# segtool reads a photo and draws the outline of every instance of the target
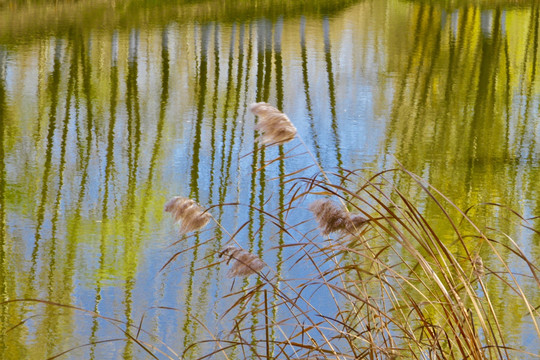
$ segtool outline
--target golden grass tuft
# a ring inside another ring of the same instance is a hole
[[[233,259],[235,260],[232,266],[227,273],[227,277],[231,278],[234,277],[248,276],[257,273],[265,267],[266,265],[259,257],[251,253],[246,250],[236,247],[232,246],[228,246],[220,251],[220,257],[224,256],[228,257],[227,264]]]
[[[180,228],[181,233],[185,233],[198,230],[207,225],[211,218],[211,215],[205,211],[198,203],[191,199],[179,196],[175,196],[168,201],[165,205],[165,211],[171,213],[172,216],[176,223],[181,223]]]
[[[297,130],[286,114],[269,104],[264,102],[257,102],[259,103],[254,103],[249,106],[249,110],[255,115],[259,117],[259,121],[256,125],[255,129],[261,132],[261,143],[266,144],[282,144],[292,140],[297,135]]]

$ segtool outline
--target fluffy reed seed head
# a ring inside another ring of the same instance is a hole
[[[353,233],[361,228],[367,221],[367,219],[359,215],[351,215],[331,200],[325,199],[321,199],[315,201],[309,205],[309,209],[315,216],[316,220],[323,235],[327,235],[333,232]]]
[[[483,261],[479,254],[475,254],[473,257],[472,261],[473,269],[473,273],[476,277],[480,278],[484,276],[485,272]]]
[[[255,129],[261,132],[261,143],[266,144],[282,144],[292,140],[296,136],[297,130],[290,120],[285,114],[269,104],[264,102],[260,102],[249,105],[249,110],[255,115],[259,117],[259,121],[256,125]]]
[[[165,211],[170,212],[175,222],[180,223],[180,232],[185,233],[201,229],[202,228],[207,225],[211,218],[210,213],[204,212],[204,209],[192,199],[176,196],[168,201],[165,205]]]
[[[257,256],[243,249],[232,246],[228,246],[221,250],[219,257],[228,256],[227,265],[233,258],[235,261],[232,266],[229,270],[227,274],[227,278],[232,278],[238,276],[248,276],[252,274],[255,274],[264,268],[266,264]]]

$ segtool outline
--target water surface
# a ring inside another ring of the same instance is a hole
[[[157,336],[144,339],[162,349],[161,341],[190,359],[212,351],[212,346],[189,346],[231,327],[221,316],[235,300],[227,295],[257,281],[225,279],[226,265],[214,265],[220,248],[240,229],[235,238],[246,248],[258,254],[278,273],[288,277],[287,251],[277,246],[292,241],[254,207],[274,213],[292,196],[278,178],[313,163],[296,140],[282,147],[260,148],[254,140],[254,117],[246,109],[254,101],[268,101],[287,113],[318,163],[329,172],[360,169],[364,177],[401,165],[425,179],[463,209],[470,208],[482,225],[500,227],[514,236],[532,260],[540,258],[539,238],[518,226],[520,222],[506,208],[483,205],[490,201],[518,211],[529,226],[539,228],[540,202],[540,96],[539,65],[540,7],[537,1],[482,1],[472,6],[460,1],[319,1],[311,2],[172,2],[150,1],[28,3],[0,1],[0,292],[2,299],[33,298],[74,305],[124,322],[120,325],[68,309],[27,303],[2,306],[2,330],[0,358],[47,358],[79,345],[90,344],[71,352],[66,358],[115,359],[147,358],[147,354],[119,330],[144,320],[144,329]],[[211,213],[224,227],[213,226],[170,247],[180,238],[171,219],[163,211],[163,204],[173,195],[189,196],[205,206],[228,203],[245,205],[214,207]],[[501,293],[502,324],[519,348],[538,353],[538,341],[522,309],[508,309]],[[437,225],[440,214],[408,180],[397,175],[393,180],[406,196],[416,199],[427,217]],[[279,220],[294,224],[309,217],[305,203],[297,215]],[[534,284],[525,284],[537,306],[540,294]],[[288,151],[293,157],[264,166],[266,162]],[[181,254],[160,273],[162,266],[180,250]],[[304,176],[312,176],[318,168],[305,169]],[[248,306],[260,307],[260,296]],[[245,324],[261,321],[256,315]],[[451,232],[441,223],[440,233]]]

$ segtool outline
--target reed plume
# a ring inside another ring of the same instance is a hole
[[[351,215],[332,201],[327,199],[320,199],[322,200],[317,200],[309,205],[309,210],[314,214],[320,229],[323,235],[327,235],[333,232],[353,233],[361,228],[367,221],[367,219],[359,215]]]
[[[232,246],[228,246],[221,250],[219,257],[228,256],[227,265],[233,258],[235,261],[232,266],[227,273],[227,277],[230,278],[238,276],[248,276],[254,274],[258,272],[264,268],[266,264],[257,256],[243,249]]]
[[[261,132],[261,143],[266,144],[282,144],[292,140],[296,136],[297,130],[288,117],[284,113],[267,103],[263,102],[260,102],[249,105],[250,112],[259,117],[259,121],[256,125],[255,129]]]
[[[210,213],[204,211],[204,210],[198,203],[191,199],[179,196],[175,196],[168,201],[165,205],[165,211],[170,212],[175,222],[180,223],[180,232],[185,233],[201,229],[202,228],[207,225],[211,218]]]
[[[477,254],[473,257],[472,261],[473,269],[473,274],[478,278],[480,278],[484,276],[485,272],[483,261],[479,254]]]

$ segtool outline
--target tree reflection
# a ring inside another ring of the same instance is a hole
[[[6,51],[0,46],[0,119],[2,119],[0,122],[0,296],[3,302],[9,299],[8,286],[9,269],[8,266],[8,246],[6,232],[6,211],[5,188],[6,181],[5,160],[5,131],[4,124],[8,118],[7,107],[7,101],[6,97],[7,93],[5,80],[6,72]],[[7,331],[8,317],[8,307],[0,307],[0,357],[3,358],[7,357],[7,346],[5,332]]]
[[[517,89],[516,79],[524,79],[524,69],[518,72],[510,64],[516,60],[508,52],[508,32],[504,30],[504,12],[499,9],[483,12],[476,8],[467,7],[449,15],[435,7],[421,4],[409,25],[414,29],[408,59],[396,87],[386,144],[387,151],[395,150],[397,158],[404,160],[405,166],[418,173],[428,172],[430,181],[451,194],[458,192],[470,193],[475,184],[484,183],[479,179],[484,178],[493,180],[489,186],[493,192],[504,196],[503,202],[511,204],[511,198],[504,195],[511,177],[502,177],[494,174],[500,163],[525,160],[521,144],[526,143],[534,147],[534,142],[530,142],[523,123],[527,118],[527,105],[519,106],[521,100],[511,95]],[[530,61],[524,61],[534,70],[538,61],[531,55]],[[534,101],[534,96],[529,90],[524,104]],[[472,204],[482,198],[471,198],[462,200]],[[534,42],[534,36],[529,35],[526,43]],[[455,176],[464,176],[459,181]],[[453,179],[451,188],[448,179]],[[464,187],[457,190],[456,185]],[[478,194],[470,196],[488,196]]]
[[[538,146],[532,138],[537,137],[536,130],[530,128],[532,102],[538,104],[538,99],[533,90],[538,59],[538,33],[537,4],[530,11],[529,30],[524,40],[524,52],[516,51],[516,38],[522,34],[508,29],[510,24],[505,9],[484,10],[476,6],[467,6],[446,14],[438,6],[422,3],[413,5],[408,25],[412,32],[407,45],[407,57],[398,70],[400,77],[395,81],[391,115],[384,145],[386,152],[393,152],[406,168],[421,175],[464,209],[474,206],[470,213],[485,225],[512,234],[520,229],[512,223],[521,222],[510,213],[484,203],[493,202],[509,206],[524,214],[537,212],[540,193],[527,184],[538,178],[539,167],[532,164],[538,161]],[[509,329],[516,324],[524,324],[525,320],[517,314],[521,310],[509,311],[503,320],[502,329]],[[427,205],[424,216],[435,224],[440,216],[439,207]],[[446,236],[450,245],[454,241],[453,230],[448,226],[437,226],[439,233]],[[493,294],[498,292],[497,281],[488,281],[488,288]],[[527,191],[527,206],[523,203],[521,191]],[[407,184],[398,179],[402,189],[407,189]],[[505,260],[511,262],[512,254],[507,252]],[[493,259],[483,258],[488,267]],[[494,231],[492,237],[497,238],[501,235]],[[482,247],[479,243],[477,250],[482,255]],[[497,308],[505,306],[501,303],[493,304]]]

